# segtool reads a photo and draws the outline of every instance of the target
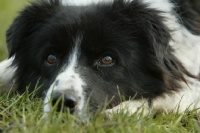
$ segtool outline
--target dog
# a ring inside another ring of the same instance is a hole
[[[89,114],[93,114],[98,110],[101,105],[105,105],[107,114],[116,113],[123,108],[125,113],[133,114],[137,112],[142,112],[145,116],[152,110],[170,112],[182,112],[200,107],[200,84],[199,80],[200,64],[200,12],[195,0],[125,0],[77,1],[42,0],[32,3],[23,9],[15,19],[12,24],[6,32],[6,39],[9,56],[8,59],[0,63],[1,71],[1,82],[7,83],[13,81],[18,92],[22,94],[28,89],[29,93],[33,91],[37,88],[36,96],[44,98],[43,112],[49,112],[55,105],[57,111],[69,110],[72,115],[75,115],[82,119],[87,119]]]

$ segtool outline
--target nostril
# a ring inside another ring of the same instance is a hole
[[[77,104],[77,101],[76,96],[69,92],[65,93],[64,95],[60,92],[54,92],[53,96],[52,97],[52,105],[55,106],[56,106],[56,111],[65,111],[63,110],[67,109],[69,110],[71,114],[75,111],[75,108]]]
[[[56,80],[55,85],[56,86],[58,86],[59,82],[59,80]]]
[[[69,93],[66,93],[64,96],[64,106],[68,108],[70,111],[70,113],[73,113],[75,110],[75,106],[76,108],[77,102],[76,98],[73,94]]]
[[[56,111],[61,111],[62,109],[62,97],[61,99],[62,93],[58,92],[54,92],[53,96],[52,97],[52,106],[56,106]]]

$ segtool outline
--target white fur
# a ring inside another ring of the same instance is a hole
[[[183,87],[188,89],[183,90],[179,92],[175,92],[175,93],[170,95],[166,94],[160,97],[158,97],[154,99],[152,99],[152,106],[150,107],[149,108],[147,99],[132,100],[123,102],[117,106],[111,109],[106,110],[105,112],[108,116],[112,116],[114,114],[112,113],[117,113],[121,111],[130,115],[131,115],[137,112],[138,113],[143,113],[144,116],[148,115],[152,110],[156,111],[160,111],[161,110],[167,113],[172,112],[174,112],[183,113],[186,109],[191,110],[200,107],[200,98],[199,93],[200,95],[200,88],[199,90],[200,83],[198,82],[195,83],[197,84],[188,84],[193,88],[191,89],[190,89],[186,87],[187,85],[183,83]],[[194,79],[189,79],[192,80]]]
[[[16,68],[9,66],[12,64],[14,57],[12,57],[12,58],[4,60],[5,61],[0,62],[0,83],[6,84],[6,83],[10,82],[13,78]]]
[[[51,98],[52,93],[56,91],[67,92],[65,91],[74,89],[73,90],[78,98],[78,102],[76,106],[76,110],[75,112],[78,116],[82,116],[84,106],[85,102],[85,98],[84,93],[82,86],[85,85],[85,84],[78,73],[75,71],[75,67],[79,64],[77,64],[77,59],[79,55],[80,54],[78,49],[79,49],[81,41],[81,37],[78,37],[75,42],[75,48],[71,55],[69,59],[69,64],[64,71],[59,74],[56,79],[54,83],[53,83],[48,91],[46,96],[44,100],[44,109],[43,107],[44,112],[46,112],[50,111],[50,108],[51,106],[49,102]],[[54,85],[57,80],[59,81],[58,85],[56,86]]]

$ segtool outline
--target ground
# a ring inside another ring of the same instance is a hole
[[[121,113],[113,115],[113,118],[105,120],[103,115],[97,112],[91,119],[84,123],[79,120],[75,117],[70,115],[66,112],[67,113],[58,113],[52,112],[48,114],[42,114],[42,99],[33,98],[34,94],[30,94],[26,93],[24,95],[12,94],[8,92],[0,92],[0,129],[5,132],[16,133],[66,133],[116,133],[154,133],[189,133],[187,132],[193,133],[200,132],[200,115],[195,112],[197,111],[190,112],[186,112],[182,114],[170,113],[169,114],[161,113],[157,114],[153,112],[146,117],[142,117],[135,114],[131,116],[128,116]],[[6,45],[5,40],[5,32],[8,27],[19,10],[23,8],[23,6],[28,4],[27,0],[0,0],[0,61],[7,57]],[[2,88],[0,85],[0,89]]]

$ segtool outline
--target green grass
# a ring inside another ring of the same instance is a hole
[[[33,98],[26,93],[23,95],[13,94],[11,95],[7,92],[1,92],[0,101],[0,128],[6,132],[15,133],[79,133],[144,133],[193,133],[200,132],[200,120],[199,115],[194,112],[179,114],[165,114],[163,113],[155,115],[153,113],[148,116],[144,118],[133,115],[129,117],[120,113],[114,115],[112,119],[108,120],[103,120],[104,116],[97,113],[94,118],[90,120],[86,123],[82,123],[73,116],[72,116],[67,113],[58,113],[52,112],[47,116],[42,113],[42,100],[40,99]],[[17,14],[17,11],[23,7],[28,2],[25,0],[0,0],[0,60],[6,59],[7,55],[5,40],[5,32],[8,27],[11,23],[13,19]]]
[[[200,132],[199,115],[194,111],[190,113],[186,112],[182,114],[165,114],[163,113],[155,115],[155,113],[150,114],[146,117],[139,117],[139,115],[133,114],[132,116],[128,116],[121,113],[115,115],[109,120],[104,120],[104,115],[97,113],[95,114],[93,119],[87,121],[87,123],[83,123],[73,116],[69,115],[69,113],[61,113],[51,112],[48,114],[43,114],[41,110],[42,110],[42,100],[40,99],[32,98],[32,95],[25,94],[21,96],[16,94],[14,96],[13,94],[8,96],[8,93],[6,93],[0,97],[1,104],[0,109],[1,118],[0,123],[0,128],[6,132],[15,133],[77,133],[195,133]]]

